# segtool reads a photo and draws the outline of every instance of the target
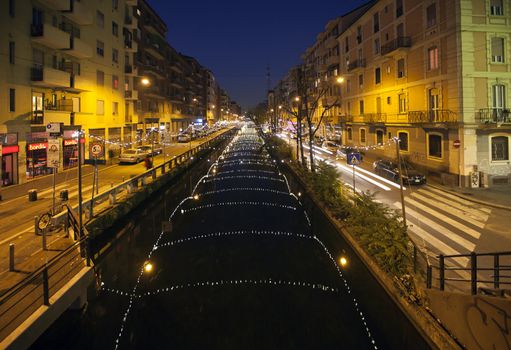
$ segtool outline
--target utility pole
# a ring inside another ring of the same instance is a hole
[[[81,129],[77,132],[78,144],[78,197],[79,225],[79,229],[78,236],[80,240],[82,238],[83,230],[83,221],[82,188],[82,160],[83,154],[82,156],[81,141]]]
[[[396,153],[398,162],[398,166],[400,182],[400,193],[402,209],[403,222],[405,229],[407,226],[405,206],[403,187],[402,165],[401,161],[399,143],[400,141],[398,137],[395,137],[394,139],[396,147]]]

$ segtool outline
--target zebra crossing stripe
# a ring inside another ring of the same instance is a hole
[[[459,197],[446,192],[435,188],[429,187],[428,188],[429,190],[439,194],[445,197],[447,197],[455,201],[468,206],[474,206],[474,203],[470,201],[463,199]],[[482,207],[478,209],[489,214],[491,213],[491,209]]]
[[[460,222],[455,220],[428,207],[408,197],[404,201],[423,211],[430,214],[446,223],[467,234],[476,239],[480,239],[481,233],[465,225]]]
[[[463,211],[471,214],[474,218],[484,222],[488,220],[491,209],[484,208],[488,210],[482,210],[467,206],[462,204],[458,202],[453,201],[429,191],[423,189],[419,189],[418,192],[432,198],[436,200],[457,208]]]
[[[413,193],[410,197],[421,200],[443,211],[456,216],[465,221],[477,227],[481,228],[485,228],[485,222],[483,222],[473,218],[470,213],[465,212],[448,205],[436,202],[427,197],[417,193]]]

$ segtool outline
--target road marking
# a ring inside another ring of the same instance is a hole
[[[446,192],[435,188],[429,187],[428,188],[429,190],[435,192],[444,196],[450,198],[455,201],[472,207],[474,206],[474,202],[472,202],[468,200],[463,199],[459,197]],[[483,207],[477,209],[485,212],[489,214],[491,213],[491,209]]]
[[[425,212],[430,214],[448,224],[449,224],[463,232],[468,234],[474,238],[479,240],[481,233],[465,225],[458,221],[454,220],[449,217],[422,204],[408,197],[404,201],[410,204]]]
[[[407,220],[409,215],[410,216],[419,222],[424,224],[428,226],[434,230],[439,234],[444,236],[454,242],[460,245],[466,249],[471,252],[475,249],[475,244],[468,240],[462,237],[448,229],[428,218],[420,214],[411,208],[407,208]],[[393,206],[400,207],[400,202],[395,202]]]
[[[485,228],[485,222],[480,221],[469,216],[472,215],[471,214],[455,208],[456,207],[449,206],[445,204],[439,203],[429,198],[418,193],[414,193],[409,197],[412,197],[423,201],[443,211],[456,216],[460,218],[460,219],[480,228]]]
[[[398,189],[400,189],[400,184],[398,184],[385,178],[378,175],[374,173],[360,167],[361,166],[356,166],[356,169],[374,177],[381,181],[382,181]],[[407,187],[403,186],[403,190],[406,190],[406,188]]]
[[[458,255],[462,254],[462,253],[449,246],[420,227],[411,224],[408,228],[411,232],[424,240],[428,244],[432,247],[438,249],[439,252],[444,255]],[[462,260],[463,266],[460,262],[460,266],[466,267],[470,259],[466,258],[461,258],[456,260]]]
[[[472,207],[466,206],[458,202],[452,201],[448,199],[424,189],[420,189],[417,191],[428,196],[444,203],[450,206],[456,207],[465,212],[470,213],[473,217],[477,217],[480,221],[486,222],[489,217],[489,212],[491,212],[490,208],[488,213],[488,211],[483,211]]]

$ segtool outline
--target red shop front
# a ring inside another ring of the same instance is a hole
[[[62,156],[63,162],[63,168],[68,169],[77,166],[78,162],[78,142],[76,138],[71,138],[69,139],[63,139],[63,152]],[[85,140],[83,137],[80,141],[81,151],[83,156],[85,150],[84,149]]]
[[[36,142],[27,144],[27,151],[26,174],[28,179],[43,175],[51,174],[51,168],[47,168],[47,142]]]

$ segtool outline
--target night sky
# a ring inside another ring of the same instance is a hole
[[[168,27],[168,39],[171,45],[180,52],[197,58],[202,65],[212,70],[220,84],[228,92],[231,97],[245,108],[251,107],[264,100],[267,88],[266,65],[270,65],[272,86],[282,78],[291,67],[299,62],[301,53],[314,42],[316,35],[323,30],[328,21],[361,5],[368,0],[322,0],[310,2],[305,6],[303,1],[275,0],[223,0],[219,1],[203,0],[148,0],[151,5],[165,21]]]

